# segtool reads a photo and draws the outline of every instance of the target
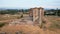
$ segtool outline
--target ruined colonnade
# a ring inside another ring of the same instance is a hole
[[[40,7],[41,8],[34,7],[36,8],[31,8],[29,12],[29,16],[31,17],[33,22],[37,24],[37,23],[41,25],[43,17],[44,17],[44,8]]]

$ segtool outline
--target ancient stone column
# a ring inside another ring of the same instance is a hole
[[[33,8],[29,9],[29,16],[32,17],[33,16],[33,12],[32,9]]]
[[[34,8],[33,9],[33,22],[35,22],[38,18],[38,8],[36,7]]]
[[[29,15],[32,22],[33,20],[33,8],[29,9]]]
[[[38,11],[39,20],[39,24],[41,27],[42,23],[42,20],[44,16],[44,9],[42,7],[38,8],[39,12]]]

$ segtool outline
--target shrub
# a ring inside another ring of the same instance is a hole
[[[0,23],[0,27],[3,27],[5,24],[6,23]]]
[[[23,18],[23,15],[21,15],[21,18]]]

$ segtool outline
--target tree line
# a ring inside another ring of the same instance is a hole
[[[0,14],[15,14],[19,12],[23,12],[24,13],[28,12],[28,9],[19,9],[21,10],[15,9],[8,9],[4,10],[0,10]]]
[[[44,15],[51,15],[60,16],[60,9],[55,9],[57,10],[51,9],[49,10],[45,10]]]

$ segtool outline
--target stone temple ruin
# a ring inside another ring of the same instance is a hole
[[[23,15],[25,16],[21,19],[14,20],[8,25],[13,25],[16,24],[14,25],[18,24],[21,25],[19,24],[23,25],[21,24],[26,24],[30,25],[28,24],[35,25],[41,25],[44,15],[44,9],[42,7],[38,8],[37,7],[29,9],[29,13],[28,16]]]
[[[40,24],[41,25],[43,17],[44,17],[44,8],[40,7],[40,8],[35,7],[37,8],[31,8],[29,12],[29,16],[31,17],[34,24]]]

